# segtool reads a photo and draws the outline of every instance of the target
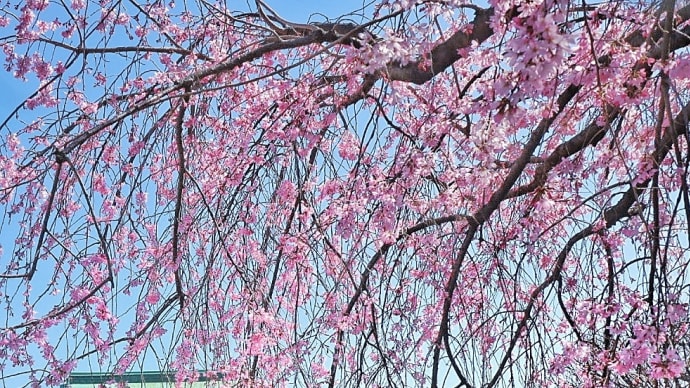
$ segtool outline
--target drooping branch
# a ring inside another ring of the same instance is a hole
[[[595,233],[601,232],[599,228],[592,224],[571,237],[560,252],[549,274],[540,285],[535,288],[531,293],[529,301],[523,311],[523,316],[519,322],[506,351],[493,377],[487,386],[493,388],[501,377],[502,372],[523,332],[532,318],[532,313],[538,299],[548,287],[555,283],[559,279],[567,257],[573,247],[579,242]],[[631,207],[647,189],[652,179],[650,178],[630,187],[618,202],[604,211],[602,217],[605,222],[604,228],[609,229],[616,225],[621,219],[631,216]],[[671,126],[667,128],[660,142],[650,157],[659,165],[663,161],[678,137],[687,131],[690,120],[690,104],[686,104],[676,116]]]
[[[463,242],[453,262],[451,273],[445,286],[445,291],[441,321],[433,354],[432,387],[438,387],[438,377],[441,349],[441,344],[449,334],[450,314],[453,298],[457,285],[459,274],[474,237],[479,228],[493,213],[498,208],[522,173],[550,126],[567,105],[577,94],[582,86],[571,85],[558,96],[555,112],[550,117],[542,119],[538,126],[533,131],[520,156],[511,167],[500,187],[494,192],[487,203],[471,217],[468,220],[469,226],[463,238]]]
[[[175,147],[177,151],[177,176],[173,224],[172,247],[172,256],[174,271],[175,287],[176,291],[175,295],[179,298],[181,312],[184,308],[185,298],[181,276],[182,259],[181,248],[182,241],[181,236],[180,225],[182,222],[182,216],[184,196],[185,176],[187,173],[186,160],[182,133],[185,113],[187,108],[188,98],[183,98],[180,102],[179,110],[176,115],[175,130]]]
[[[124,53],[152,53],[167,54],[194,55],[199,58],[205,60],[211,60],[213,59],[201,53],[186,49],[177,47],[164,47],[142,46],[124,46],[102,47],[77,47],[59,41],[42,38],[37,41],[52,45],[80,55],[105,54],[111,54],[115,53],[119,54]]]

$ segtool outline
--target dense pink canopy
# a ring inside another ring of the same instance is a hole
[[[352,13],[288,20],[261,0],[242,5],[221,0],[64,0],[5,0],[0,11],[0,44],[4,60],[2,85],[17,85],[8,78],[24,79],[32,94],[4,92],[0,133],[0,309],[8,315],[0,323],[0,376],[11,385],[60,385],[72,372],[89,370],[116,374],[143,369],[175,371],[178,381],[212,378],[234,386],[362,387],[417,386],[663,386],[690,382],[688,334],[690,193],[688,189],[690,93],[690,6],[681,1],[494,0],[487,3],[453,0],[353,2]]]

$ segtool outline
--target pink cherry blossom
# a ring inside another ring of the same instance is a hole
[[[0,129],[0,308],[7,313],[0,327],[0,365],[7,386],[60,386],[75,372],[95,370],[116,375],[142,368],[174,371],[177,384],[210,378],[222,385],[263,387],[516,386],[577,387],[669,385],[687,378],[690,335],[688,283],[688,131],[690,114],[690,6],[665,2],[483,1],[372,1],[337,14],[325,3],[312,11],[307,4],[262,0],[229,6],[214,2],[8,0],[0,14],[0,37],[7,90]]]

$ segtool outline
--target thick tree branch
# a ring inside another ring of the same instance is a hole
[[[389,65],[386,70],[388,78],[391,80],[409,82],[421,85],[446,69],[462,57],[459,52],[460,49],[469,47],[475,40],[478,44],[483,42],[493,34],[493,30],[490,26],[490,20],[494,13],[493,8],[485,9],[475,8],[475,16],[470,33],[464,32],[464,30],[457,31],[447,40],[434,47],[427,57],[421,59],[404,65],[394,63]]]

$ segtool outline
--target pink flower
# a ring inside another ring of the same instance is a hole
[[[624,349],[618,353],[618,360],[613,363],[612,370],[619,374],[624,374],[628,372],[640,364],[640,360],[635,359],[634,355],[635,354],[628,349]]]
[[[650,363],[652,367],[650,377],[657,379],[671,379],[679,376],[685,371],[685,363],[674,349],[670,347],[663,355],[655,354],[651,357]]]
[[[41,11],[46,9],[50,3],[49,0],[28,0],[26,3],[27,7],[32,10]]]
[[[154,304],[158,303],[160,299],[160,293],[155,289],[151,289],[147,295],[146,296],[146,302],[153,305]]]
[[[281,182],[277,191],[277,199],[281,202],[285,203],[289,203],[293,201],[296,195],[296,188],[294,184],[290,181],[285,181]]]
[[[105,304],[101,301],[97,304],[96,308],[96,312],[95,313],[97,318],[104,321],[109,320],[112,316],[109,310]]]
[[[359,155],[359,141],[353,133],[349,131],[345,131],[342,136],[338,147],[339,155],[344,159],[353,161],[357,159]]]

